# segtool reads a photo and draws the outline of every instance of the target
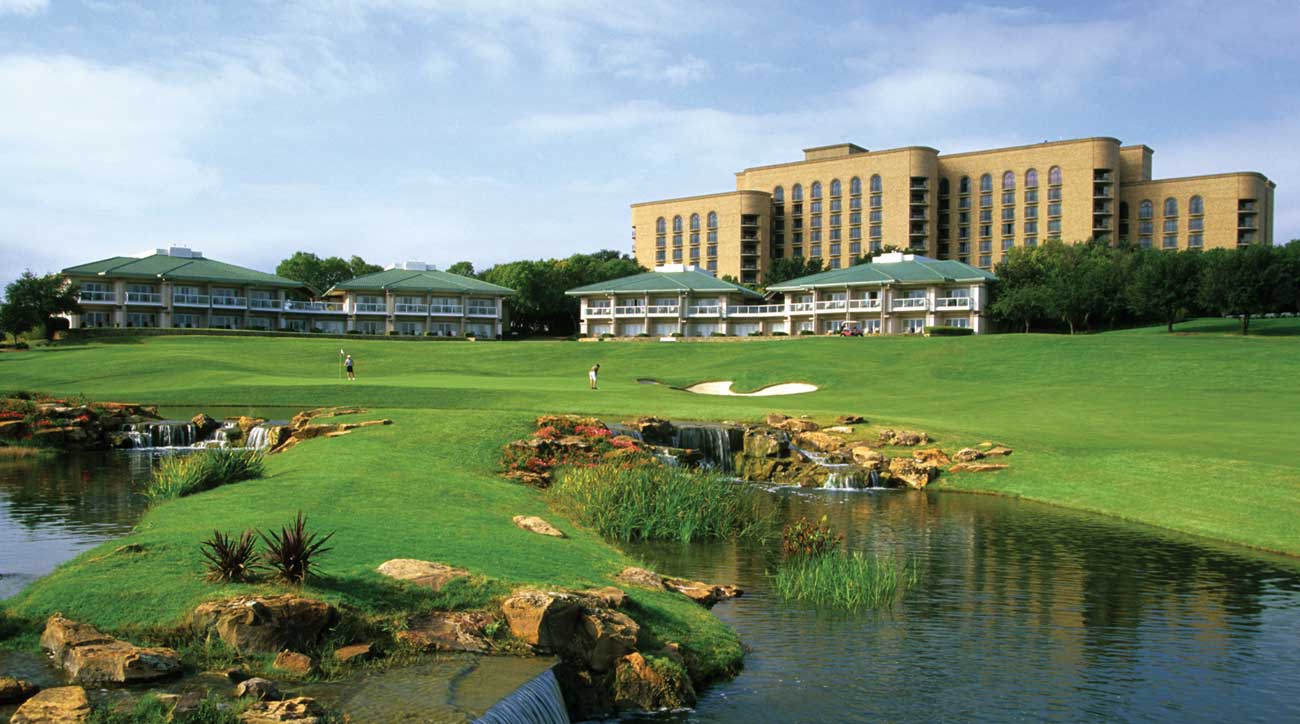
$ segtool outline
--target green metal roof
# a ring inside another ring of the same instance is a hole
[[[937,260],[921,256],[908,255],[903,261],[891,262],[876,262],[823,272],[786,281],[766,288],[771,292],[783,292],[804,290],[816,287],[879,286],[890,284],[961,282],[980,282],[996,280],[994,274],[960,262],[949,260]]]
[[[129,257],[119,256],[63,269],[62,274],[70,276],[88,276],[121,277],[167,281],[238,284],[307,289],[303,283],[283,277],[206,258],[194,258],[176,257],[165,254],[153,254],[145,257]]]
[[[762,295],[755,291],[742,286],[721,280],[705,272],[694,270],[667,272],[647,272],[588,285],[568,290],[564,293],[571,296],[624,293],[678,293],[682,292],[703,293],[737,293],[755,299],[761,299]]]
[[[469,293],[499,295],[512,295],[516,292],[512,289],[469,277],[443,271],[429,270],[425,271],[405,270],[395,268],[358,277],[338,284],[328,291],[326,295],[347,291],[437,292],[454,293]]]

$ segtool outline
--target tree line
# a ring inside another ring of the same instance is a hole
[[[1019,330],[1068,330],[1071,334],[1101,326],[1110,327],[1162,322],[1172,332],[1174,323],[1191,317],[1207,315],[1237,316],[1242,334],[1248,333],[1251,319],[1265,314],[1300,312],[1300,239],[1279,247],[1254,245],[1237,249],[1165,251],[1124,245],[1114,246],[1094,242],[1070,244],[1050,240],[1035,248],[1013,248],[995,268],[998,279],[992,290],[989,314],[1005,328]]]

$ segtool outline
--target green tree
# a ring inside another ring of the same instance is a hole
[[[446,270],[449,273],[455,274],[468,277],[475,277],[475,271],[472,263],[468,261],[458,261],[449,266]]]
[[[348,261],[334,255],[323,259],[314,253],[297,251],[290,257],[281,261],[276,268],[276,274],[303,283],[317,292],[323,292],[340,283],[362,275],[382,271],[381,267],[366,262],[361,257],[354,255]]]
[[[1196,250],[1173,252],[1140,249],[1133,251],[1125,285],[1125,295],[1129,307],[1137,317],[1161,321],[1166,324],[1169,332],[1173,331],[1174,324],[1196,307],[1202,270],[1202,254]]]
[[[27,270],[16,280],[5,287],[5,302],[0,307],[0,329],[16,338],[20,335],[40,326],[46,338],[51,338],[57,315],[80,312],[76,287],[65,283],[60,276],[52,274],[38,276]]]
[[[1239,316],[1241,334],[1248,334],[1251,317],[1281,308],[1294,299],[1294,288],[1288,289],[1288,281],[1294,286],[1295,278],[1289,279],[1287,258],[1283,251],[1270,246],[1252,245],[1235,250],[1216,249],[1205,253],[1204,267],[1201,278],[1200,299],[1205,306],[1222,314]]]
[[[1046,300],[1050,315],[1066,324],[1071,335],[1087,328],[1094,317],[1113,317],[1121,307],[1116,300],[1121,298],[1122,279],[1119,275],[1116,252],[1101,244],[1066,244],[1054,239],[1044,243],[1038,251],[1044,270],[1044,281],[1047,292]]]
[[[565,259],[523,260],[500,264],[483,271],[480,276],[483,280],[515,290],[515,294],[506,299],[511,331],[520,334],[568,335],[577,330],[579,321],[579,301],[563,293],[568,289],[643,272],[635,259],[611,250],[603,250],[592,254],[575,254]]]
[[[383,271],[382,266],[369,263],[359,256],[353,255],[348,261],[347,265],[350,275],[349,279]]]
[[[768,272],[764,275],[763,286],[773,286],[789,280],[823,272],[823,261],[820,257],[816,258],[796,257],[784,257],[772,260]]]
[[[999,280],[991,289],[992,299],[988,311],[998,321],[1020,327],[1027,333],[1033,324],[1049,317],[1051,312],[1048,302],[1049,294],[1045,280],[1045,273],[1037,250],[1019,247],[1011,249],[995,269]]]

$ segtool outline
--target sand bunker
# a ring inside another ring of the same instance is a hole
[[[731,390],[733,381],[716,381],[714,382],[704,382],[684,388],[688,392],[699,394],[727,396],[761,397],[799,394],[817,391],[819,387],[806,383],[786,383],[769,386],[750,393],[739,393]]]

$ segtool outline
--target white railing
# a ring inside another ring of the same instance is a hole
[[[644,316],[646,307],[642,306],[619,306],[615,308],[615,316]]]
[[[249,306],[253,309],[277,310],[282,308],[281,302],[273,298],[256,298],[250,298]]]
[[[729,316],[748,316],[771,315],[781,316],[785,314],[785,305],[777,304],[771,305],[740,305],[730,308],[729,312]]]
[[[847,302],[844,300],[829,300],[825,301],[819,301],[815,303],[815,309],[819,311],[830,310],[843,310],[847,308]]]
[[[126,301],[129,303],[162,304],[162,295],[157,293],[131,292],[129,290],[126,295]]]
[[[216,307],[237,308],[245,308],[247,305],[247,298],[236,296],[214,296],[211,298],[212,306]]]
[[[362,303],[358,302],[353,304],[354,313],[386,313],[387,307],[385,303]]]
[[[116,302],[114,291],[101,291],[81,290],[77,293],[79,302]]]
[[[925,298],[903,298],[893,300],[891,307],[894,310],[919,310],[926,309],[929,301]]]
[[[476,317],[495,317],[497,313],[495,305],[472,305],[467,306],[466,315]]]
[[[653,305],[648,307],[648,314],[661,316],[666,315],[677,315],[679,310],[679,305]]]
[[[935,310],[945,310],[950,309],[963,310],[971,308],[971,297],[941,297],[935,299]]]
[[[200,306],[208,306],[210,298],[206,295],[188,294],[183,294],[173,293],[172,298],[173,305]]]
[[[879,298],[871,299],[858,299],[850,300],[848,308],[861,310],[876,311],[880,310],[881,304]]]
[[[420,303],[396,303],[394,309],[396,314],[425,315],[428,313],[429,305]]]
[[[459,305],[430,305],[430,314],[437,315],[451,315],[458,316],[462,314],[463,307]]]
[[[721,305],[697,305],[695,306],[689,306],[687,310],[688,316],[697,317],[715,317],[721,314]]]
[[[310,312],[341,313],[345,312],[343,303],[312,301],[303,301],[287,300],[284,307],[285,311],[298,312]]]
[[[791,303],[789,306],[791,312],[810,312],[814,310],[814,304],[810,302],[805,302],[801,303]]]
[[[607,317],[612,316],[612,308],[608,305],[602,305],[600,306],[586,306],[584,309],[584,315],[591,317]]]

